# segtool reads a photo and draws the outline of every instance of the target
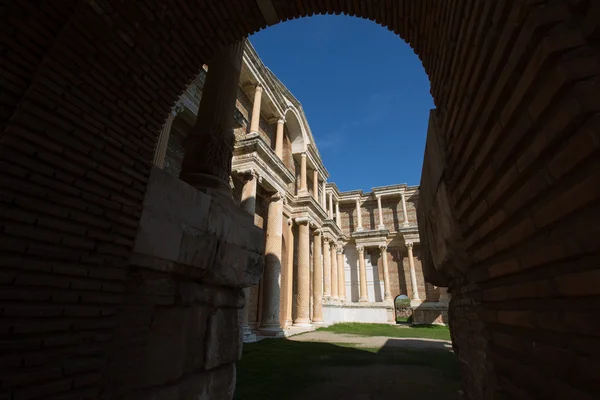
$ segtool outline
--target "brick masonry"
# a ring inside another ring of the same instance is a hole
[[[448,204],[460,243],[438,267],[451,290],[451,330],[461,366],[465,399],[520,398],[592,398],[600,392],[597,360],[600,349],[596,327],[600,290],[597,268],[599,225],[589,222],[600,219],[598,86],[600,22],[598,2],[589,0],[485,1],[290,1],[272,0],[281,21],[321,13],[343,13],[366,18],[387,27],[409,43],[423,63],[432,85],[442,149],[443,183],[438,204]],[[268,25],[255,2],[178,1],[153,0],[126,2],[116,0],[48,1],[12,1],[4,4],[1,43],[0,151],[1,293],[7,306],[2,308],[2,376],[0,396],[18,398],[95,399],[104,393],[110,342],[121,334],[116,312],[124,303],[125,286],[138,274],[128,263],[139,222],[155,143],[170,108],[202,64],[209,61],[216,50]],[[420,193],[434,184],[424,179]],[[457,255],[466,262],[451,262]]]

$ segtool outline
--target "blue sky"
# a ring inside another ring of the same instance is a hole
[[[418,186],[420,179],[429,111],[433,106],[428,79],[420,61],[409,46],[392,32],[370,21],[347,16],[331,15],[297,19],[273,26],[249,37],[266,66],[272,70],[302,104],[325,166],[331,175],[329,181],[335,182],[341,191],[359,189],[370,191],[372,187],[403,183]]]

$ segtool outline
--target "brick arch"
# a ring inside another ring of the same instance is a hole
[[[451,321],[454,343],[463,363],[463,382],[467,399],[492,398],[497,387],[514,396],[551,397],[559,393],[571,399],[596,389],[588,364],[598,346],[594,325],[599,284],[594,271],[597,252],[598,220],[598,115],[598,41],[600,29],[597,2],[582,0],[544,1],[286,1],[173,1],[41,1],[35,8],[26,2],[11,2],[5,7],[6,35],[2,36],[3,68],[0,146],[3,278],[12,288],[9,300],[26,306],[10,309],[8,333],[28,355],[10,360],[15,371],[26,365],[56,366],[49,360],[67,357],[67,368],[38,380],[33,373],[25,384],[14,383],[14,393],[26,385],[46,395],[38,381],[55,382],[54,393],[71,390],[60,381],[88,376],[87,391],[101,388],[101,380],[84,374],[106,371],[107,341],[126,281],[128,260],[136,233],[156,138],[170,108],[199,69],[220,48],[277,22],[315,14],[344,13],[378,22],[406,40],[420,58],[429,77],[436,109],[431,116],[419,209],[422,238],[430,243],[423,260],[430,282],[452,289]],[[54,320],[31,319],[27,306],[43,308],[47,315],[61,315]],[[553,376],[553,367],[564,369],[567,364],[578,376]],[[96,359],[81,363],[81,352]],[[442,226],[435,225],[440,218],[452,222]],[[51,333],[56,340],[37,340]],[[90,313],[98,318],[83,321]]]

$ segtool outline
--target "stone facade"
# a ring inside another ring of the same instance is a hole
[[[447,1],[425,0],[383,1],[168,1],[66,0],[33,2],[13,1],[3,3],[2,67],[0,127],[0,285],[4,303],[0,328],[3,344],[1,398],[106,398],[112,344],[133,333],[122,330],[123,320],[115,317],[131,296],[125,296],[128,284],[137,281],[138,268],[130,263],[158,137],[177,99],[204,62],[214,64],[227,44],[238,55],[235,41],[278,22],[318,14],[343,13],[375,21],[408,42],[420,59],[430,79],[436,109],[432,114],[419,197],[420,257],[427,282],[450,289],[450,327],[461,368],[465,399],[525,398],[596,398],[598,393],[597,360],[598,349],[597,312],[600,287],[597,263],[599,228],[599,207],[598,70],[600,20],[596,0],[493,1]],[[230,143],[208,142],[219,177],[230,174]],[[225,138],[234,123],[218,111],[229,107],[229,90],[223,101],[213,90],[208,96],[217,106],[213,115],[223,116],[217,138]],[[143,357],[133,361],[131,369],[141,368]],[[227,76],[237,89],[237,76]],[[229,65],[236,69],[238,58],[234,57]]]

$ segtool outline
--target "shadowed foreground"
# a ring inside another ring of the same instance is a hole
[[[306,342],[277,339],[269,339],[256,343],[244,345],[242,360],[238,363],[236,399],[242,400],[263,399],[397,399],[400,395],[404,398],[435,399],[456,399],[460,384],[457,359],[444,342],[427,343],[428,349],[417,349],[408,342],[423,342],[419,339],[391,339],[381,348],[355,348],[353,344]]]

